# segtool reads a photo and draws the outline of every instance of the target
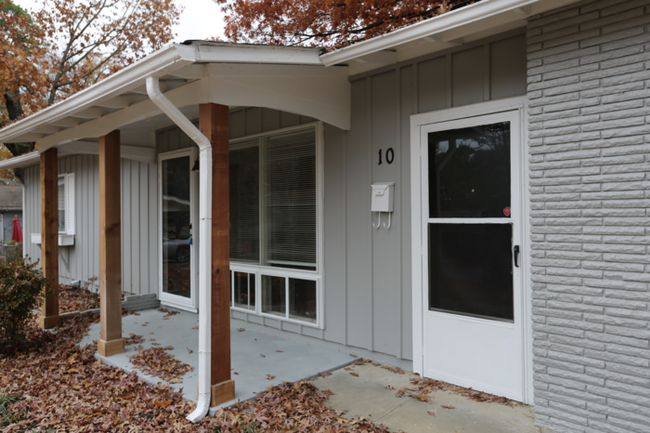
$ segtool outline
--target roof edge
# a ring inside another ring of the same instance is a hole
[[[477,3],[454,10],[380,36],[323,54],[319,57],[325,66],[331,66],[353,60],[360,57],[380,51],[391,49],[397,46],[438,33],[485,20],[511,11],[536,5],[541,5],[532,15],[548,10],[558,8],[581,0],[483,0]],[[517,19],[522,19],[524,15],[519,15]],[[476,31],[484,30],[479,27]]]

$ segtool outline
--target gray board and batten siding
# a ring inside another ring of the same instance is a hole
[[[324,330],[233,310],[232,318],[257,327],[267,327],[321,340],[323,344],[348,346],[375,353],[375,358],[395,361],[412,359],[412,297],[411,288],[409,127],[410,115],[526,94],[526,39],[521,30],[505,34],[364,74],[351,79],[352,109],[351,130],[346,132],[326,124],[324,130],[324,267],[323,272]],[[122,160],[122,199],[123,285],[125,292],[136,294],[158,293],[157,210],[157,165]],[[75,172],[76,218],[75,246],[60,248],[60,269],[62,281],[83,280],[99,275],[98,156],[80,155],[59,159],[59,173]],[[312,118],[261,108],[243,108],[230,113],[230,135],[233,139],[313,122]],[[370,208],[371,183],[395,181],[395,210],[391,229],[373,229]],[[26,169],[26,215],[33,216],[25,221],[25,234],[40,232],[40,191],[39,170],[37,166]],[[175,127],[156,132],[157,153],[162,153],[193,146],[188,137]],[[393,163],[378,165],[379,150],[385,155],[389,148],[394,152]],[[40,248],[27,240],[25,252],[34,258],[40,258]]]
[[[388,356],[388,360],[412,360],[412,316],[410,224],[410,115],[526,94],[526,39],[520,30],[444,52],[384,68],[376,73],[360,75],[351,79],[352,105],[351,131],[344,131],[329,125],[324,127],[324,267],[323,272],[324,330],[232,310],[232,317],[245,322],[315,338],[337,345],[345,345]],[[232,139],[312,122],[310,118],[263,108],[246,108],[230,112],[230,135]],[[395,181],[395,209],[390,230],[373,228],[370,207],[371,183]],[[170,151],[194,145],[175,127],[157,133],[158,152]],[[385,155],[389,148],[394,150],[393,164],[386,163]],[[380,166],[377,160],[381,149],[384,156]]]
[[[122,159],[121,172],[122,212],[122,289],[125,294],[141,295],[158,292],[157,207],[157,165]],[[94,277],[99,278],[99,161],[97,155],[76,155],[58,159],[58,174],[75,173],[75,227],[74,246],[59,246],[59,270],[61,283],[69,284],[78,280],[85,282]],[[40,245],[31,243],[31,233],[40,233],[40,173],[39,166],[32,166],[25,170],[24,236],[25,234],[24,252],[34,260],[41,258]]]

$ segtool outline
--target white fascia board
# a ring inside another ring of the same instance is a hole
[[[316,65],[323,66],[320,57],[321,48],[290,47],[246,44],[229,44],[199,43],[193,46],[197,48],[196,61],[200,62],[221,63],[248,63],[271,64],[302,65]]]
[[[4,160],[0,161],[0,169],[17,168],[22,168],[34,165],[39,164],[40,160],[39,152],[34,151],[29,153],[17,156]]]
[[[120,158],[142,162],[155,164],[156,160],[156,149],[149,147],[143,147],[124,145],[120,145]],[[60,158],[72,155],[99,155],[98,143],[78,141],[67,144],[58,149],[58,157]],[[26,154],[0,161],[0,169],[17,168],[23,168],[40,164],[40,157],[39,152],[35,151]]]
[[[124,93],[143,85],[145,79],[149,76],[162,77],[166,75],[172,75],[186,66],[199,62],[214,63],[267,63],[294,65],[322,65],[319,56],[321,49],[228,44],[199,43],[191,45],[171,45],[150,55],[108,78],[74,95],[67,99],[0,130],[0,143],[4,142],[23,141],[34,129],[58,122],[66,123],[67,118],[95,106],[111,106],[110,100],[114,99],[121,103],[120,96]],[[32,141],[39,140],[39,151],[42,152],[59,144],[56,139],[57,134],[44,136],[29,135]],[[202,68],[194,68],[191,72],[195,75]],[[103,119],[111,115],[105,115],[94,120]],[[123,125],[115,124],[116,128]],[[40,145],[43,139],[45,145]],[[71,129],[78,129],[74,125]]]
[[[112,76],[58,103],[0,130],[0,143],[10,143],[18,137],[22,136],[43,125],[51,123],[71,115],[81,110],[100,104],[100,101],[116,97],[125,92],[132,86],[140,85],[140,81],[147,76],[156,74],[163,75],[186,65],[194,62],[195,49],[191,46],[177,45],[170,45],[133,64]]]
[[[382,50],[393,49],[401,45],[444,32],[462,27],[467,27],[467,33],[479,32],[485,30],[482,21],[491,27],[495,26],[495,18],[500,16],[499,23],[504,25],[511,21],[523,19],[522,10],[531,15],[537,14],[577,2],[581,0],[482,0],[477,3],[431,18],[384,35],[379,36],[320,56],[322,63],[327,66],[344,63]]]

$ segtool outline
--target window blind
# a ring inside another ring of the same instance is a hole
[[[266,260],[269,265],[315,269],[316,259],[316,149],[314,130],[310,129],[266,138],[265,143],[265,176],[263,201],[265,222]]]

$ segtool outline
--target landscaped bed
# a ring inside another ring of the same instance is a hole
[[[36,315],[28,324],[26,340],[19,346],[0,354],[0,427],[6,432],[51,431],[152,431],[209,432],[269,431],[385,432],[389,431],[364,420],[348,420],[326,406],[328,392],[320,392],[309,382],[285,383],[258,394],[256,398],[219,411],[214,417],[207,417],[198,424],[191,424],[184,417],[196,408],[194,403],[183,400],[181,392],[176,392],[167,384],[149,385],[138,378],[136,374],[128,374],[119,369],[105,365],[93,357],[97,349],[94,344],[81,347],[75,345],[88,330],[89,326],[99,320],[99,314],[90,313],[64,319],[63,326],[51,332],[38,329]]]

